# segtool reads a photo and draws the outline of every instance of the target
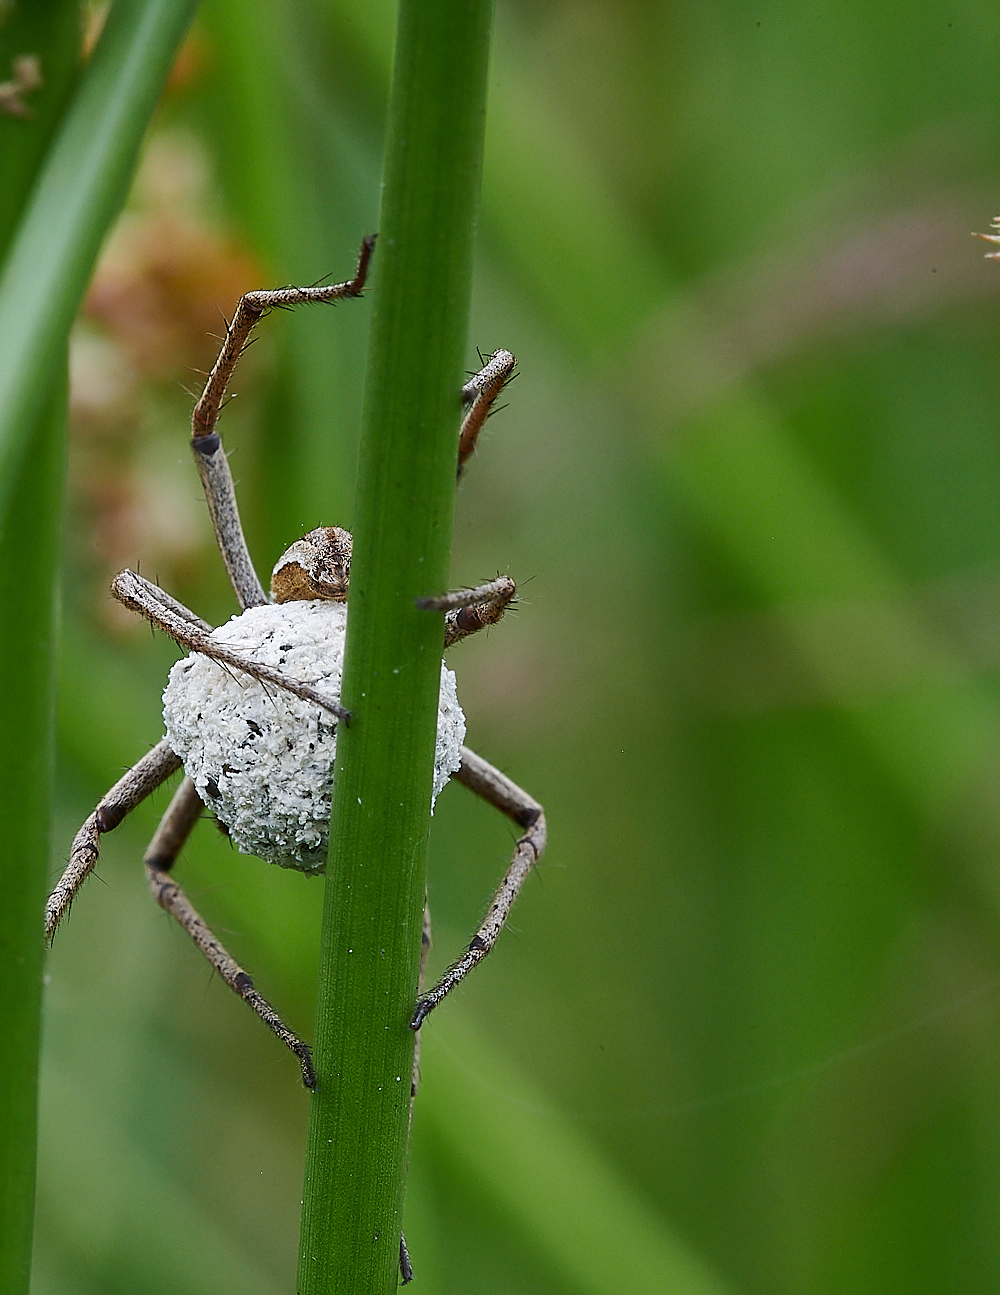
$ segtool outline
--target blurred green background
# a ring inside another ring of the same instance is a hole
[[[1000,12],[976,0],[860,5],[849,0],[499,0],[472,346],[516,352],[521,372],[459,492],[453,583],[509,572],[525,586],[517,616],[452,652],[473,746],[546,804],[551,844],[496,952],[427,1026],[406,1211],[419,1291],[434,1295],[716,1295],[1000,1291],[1000,274],[969,236],[1000,210]],[[176,650],[112,603],[106,586],[121,565],[136,565],[216,624],[234,612],[186,446],[189,369],[211,364],[220,317],[246,288],[348,275],[360,236],[374,228],[394,14],[390,0],[207,0],[156,120],[128,209],[108,245],[74,340],[71,499],[60,694],[58,871],[74,830],[106,787],[160,737],[159,694]],[[147,894],[140,855],[168,798],[164,791],[105,842],[103,862],[55,943],[48,970],[36,1295],[291,1295],[307,1102],[294,1063],[217,979]],[[241,372],[224,428],[259,569],[316,524],[349,524],[369,302],[269,318]],[[237,855],[206,822],[180,861],[180,882],[293,1027],[310,1037],[322,884]],[[456,786],[435,812],[430,871],[437,968],[467,941],[510,854],[510,825]]]

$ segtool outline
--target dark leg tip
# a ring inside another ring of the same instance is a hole
[[[425,999],[418,1000],[418,1002],[410,1023],[409,1028],[414,1031],[419,1030],[423,1022],[431,1010],[432,1004]]]
[[[400,1250],[399,1263],[401,1278],[401,1284],[405,1286],[413,1279],[414,1274],[408,1251],[406,1244],[405,1237],[401,1235],[400,1242]]]
[[[303,1083],[306,1089],[312,1092],[319,1091],[318,1079],[313,1066],[309,1049],[303,1045],[302,1051],[297,1051],[301,1066]]]

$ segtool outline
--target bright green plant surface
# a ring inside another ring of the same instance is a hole
[[[379,250],[363,422],[342,698],[353,719],[338,735],[314,1053],[320,1088],[311,1101],[299,1271],[300,1295],[396,1289],[415,1037],[408,1028],[417,990],[443,634],[442,618],[417,610],[415,600],[447,586],[457,458],[456,419],[460,411],[478,207],[493,0],[457,5],[451,0],[402,0],[387,135]]]
[[[0,530],[0,677],[7,702],[0,712],[0,779],[13,805],[30,806],[30,812],[7,814],[8,826],[0,851],[4,901],[0,911],[0,1288],[19,1295],[29,1287],[35,1188],[38,1061],[43,949],[38,916],[44,897],[51,846],[56,582],[62,521],[66,393],[63,373],[55,381],[50,403],[26,430],[30,449],[14,490],[14,507]],[[47,92],[31,118],[0,119],[0,245],[5,253],[74,81],[79,49],[79,12],[74,2],[17,14],[0,33],[0,67],[9,68],[11,59],[32,49],[46,70]]]
[[[517,617],[451,653],[475,746],[546,804],[552,843],[498,950],[427,1024],[404,1221],[422,1291],[521,1295],[653,1289],[796,1295],[976,1295],[997,1288],[997,984],[996,597],[1000,569],[996,267],[968,236],[996,207],[998,20],[989,6],[645,4],[500,4],[490,91],[480,248],[470,341],[518,353],[521,374],[459,492],[451,586],[507,570],[529,582]],[[104,862],[54,949],[43,1095],[36,1295],[122,1291],[287,1295],[294,1287],[307,1105],[290,1062],[150,904],[139,860],[165,795],[106,841]],[[238,229],[261,263],[242,286],[342,277],[377,216],[380,148],[396,9],[390,3],[211,0],[198,31],[194,73],[170,93],[132,223],[198,163],[209,177],[195,204],[203,220]],[[234,610],[200,514],[184,441],[188,403],[170,384],[213,358],[207,341],[143,385],[117,426],[78,417],[67,646],[61,662],[59,855],[100,791],[159,736],[158,695],[173,650],[113,618],[103,591],[115,567],[136,561],[217,624]],[[369,301],[266,320],[224,424],[260,569],[306,528],[351,516]],[[179,878],[294,1027],[311,1037],[321,886],[237,856],[204,824],[179,865]],[[509,826],[459,788],[447,788],[434,812],[429,867],[438,969],[461,949],[509,855]],[[606,1218],[633,1240],[629,1262],[608,1272]],[[131,512],[93,486],[111,470]],[[233,304],[200,267],[211,300]]]
[[[29,457],[6,518],[5,534],[0,542],[0,591],[4,613],[0,635],[0,673],[8,698],[0,725],[3,742],[0,772],[10,805],[24,808],[11,816],[0,856],[5,900],[0,918],[0,1165],[0,1288],[17,1295],[29,1289],[35,1186],[38,1057],[43,955],[42,938],[37,919],[45,897],[51,849],[54,681],[57,576],[60,553],[65,456],[65,379],[53,374],[52,398],[29,440]]]
[[[0,36],[0,62],[5,74],[19,56],[33,56],[42,84],[24,94],[24,113],[0,121],[0,244],[3,250],[0,310],[0,603],[4,608],[0,636],[0,782],[5,790],[8,826],[0,852],[4,900],[0,928],[0,1288],[14,1295],[29,1289],[34,1205],[38,1054],[43,952],[39,917],[50,873],[56,620],[65,466],[67,332],[78,307],[102,238],[122,205],[141,139],[193,8],[176,2],[118,5],[84,76],[76,78],[82,32],[79,5],[50,3],[8,11]]]

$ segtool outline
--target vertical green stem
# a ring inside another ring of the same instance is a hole
[[[448,574],[459,419],[481,166],[492,0],[401,0],[390,115],[360,464],[343,697],[355,719],[339,732],[316,1029],[316,1065],[322,1089],[312,1098],[304,1195],[299,1295],[379,1295],[396,1287],[413,1039],[408,1023],[416,995],[442,639],[441,618],[416,610],[413,599],[445,588]]]
[[[43,955],[42,914],[49,870],[53,747],[53,711],[57,578],[62,505],[66,389],[64,360],[61,377],[54,379],[49,405],[33,430],[0,547],[0,684],[0,780],[7,808],[0,857],[0,1023],[0,1290],[11,1295],[28,1295],[34,1203],[38,1057]]]
[[[102,240],[124,197],[144,133],[196,0],[117,0],[85,75],[72,95],[79,49],[79,8],[70,1],[40,0],[9,15],[0,40],[0,77],[7,77],[11,59],[31,55],[43,79],[25,103],[30,115],[0,121],[0,248],[4,256],[0,293],[0,644],[0,778],[7,808],[0,848],[0,1191],[0,1290],[8,1295],[28,1295],[34,1198],[39,1019],[43,954],[41,917],[49,867],[54,639],[65,438],[67,336]]]
[[[0,1289],[12,1295],[28,1295],[30,1280],[35,1187],[38,1064],[43,953],[40,921],[49,866],[53,735],[52,719],[56,597],[62,501],[66,388],[64,351],[46,405],[27,432],[26,462],[15,485],[15,501],[0,540],[0,712],[0,781],[8,808],[0,854],[0,1132]],[[0,115],[0,254],[5,256],[76,79],[80,48],[80,12],[77,0],[40,0],[8,14],[0,32],[0,77],[8,77],[16,59],[28,56],[36,60],[45,84],[24,97],[30,116]]]

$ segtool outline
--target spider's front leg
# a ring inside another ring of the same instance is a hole
[[[211,628],[151,582],[127,569],[116,575],[111,587],[113,595],[126,606],[142,615],[189,651],[197,652],[225,666],[231,667],[250,675],[263,683],[271,684],[307,701],[312,702],[347,723],[351,714],[335,700],[323,694],[309,684],[299,681],[268,665],[250,660],[227,647],[211,635]]]
[[[462,391],[463,406],[465,411],[459,435],[458,475],[461,477],[468,459],[475,450],[479,435],[500,393],[514,375],[516,360],[512,353],[501,349],[494,353],[486,364],[465,386]]]
[[[242,998],[273,1032],[299,1058],[304,1086],[312,1091],[318,1087],[309,1047],[290,1030],[263,996],[255,989],[251,978],[222,945],[170,874],[173,864],[203,810],[203,805],[192,780],[186,777],[171,802],[145,854],[147,878],[153,894],[160,906],[177,921],[230,988]]]
[[[267,603],[268,599],[254,568],[242,529],[231,470],[216,425],[229,382],[255,325],[271,310],[362,296],[375,241],[373,234],[363,240],[355,273],[351,280],[331,285],[255,291],[243,296],[227,329],[219,355],[208,377],[204,390],[193,411],[191,443],[221,555],[242,610]]]
[[[450,592],[443,595],[415,600],[418,609],[445,612],[445,649],[474,633],[499,622],[516,595],[516,583],[508,576],[499,576],[495,579],[475,587]]]

